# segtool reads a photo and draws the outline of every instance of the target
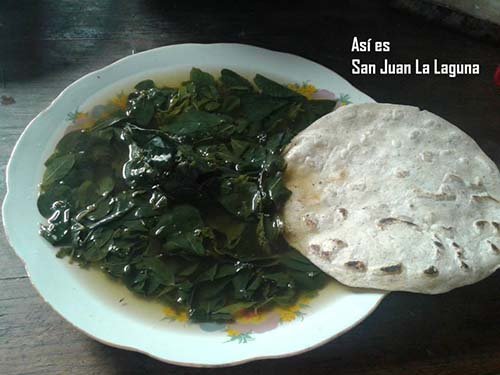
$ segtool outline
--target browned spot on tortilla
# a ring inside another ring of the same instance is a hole
[[[320,245],[315,244],[311,244],[309,247],[310,251],[314,253],[319,253],[321,249]]]
[[[456,175],[452,174],[447,174],[445,177],[444,181],[446,182],[450,182],[452,181],[462,183],[464,183],[464,180],[460,177]]]
[[[485,227],[488,223],[487,221],[483,220],[479,220],[475,222],[474,223],[474,224],[477,228],[481,230],[485,228]]]
[[[484,202],[491,201],[498,203],[499,203],[499,201],[490,195],[488,194],[484,195],[471,195],[471,199],[473,202],[480,203]]]
[[[347,247],[348,245],[347,243],[339,239],[332,239],[333,247],[334,250],[339,250]]]
[[[454,194],[440,193],[434,193],[418,190],[416,191],[418,199],[419,198],[423,198],[430,199],[437,201],[452,201],[456,200],[456,195]]]
[[[390,274],[400,274],[402,271],[402,264],[400,263],[401,264],[392,265],[380,268],[381,271]]]
[[[343,208],[339,208],[338,211],[344,220],[345,219],[348,217],[348,213],[347,209]]]
[[[331,251],[327,251],[323,250],[319,252],[319,257],[325,260],[330,261],[333,255]]]
[[[437,276],[439,273],[438,269],[435,266],[431,266],[429,267],[423,271],[424,273],[425,274],[431,276]]]
[[[437,241],[434,240],[433,243],[434,245],[441,249],[444,249],[444,246],[441,242]]]
[[[462,261],[461,262],[461,268],[467,269],[471,268],[469,266],[466,262]]]
[[[492,250],[497,253],[500,254],[500,248],[493,243],[489,241],[488,241]]]
[[[456,254],[458,259],[463,259],[463,250],[460,245],[459,246],[456,242],[452,242],[452,246],[455,248]]]
[[[312,253],[316,255],[325,260],[330,261],[332,257],[332,251],[326,250],[321,248],[321,246],[317,244],[311,244],[309,247],[311,253]]]
[[[407,225],[411,227],[418,227],[415,223],[402,219],[390,217],[386,217],[388,218],[383,218],[379,220],[377,224],[381,229],[385,229],[387,226],[397,224],[403,224]]]
[[[344,264],[344,265],[349,268],[354,269],[358,271],[365,271],[366,269],[366,267],[364,263],[360,261],[349,261]]]
[[[493,221],[491,223],[498,232],[500,229],[500,223]]]
[[[317,230],[317,221],[313,219],[308,216],[306,216],[304,220],[304,221],[306,225],[309,229],[314,231]]]

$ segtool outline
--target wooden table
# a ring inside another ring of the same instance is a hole
[[[309,1],[294,7],[285,1],[263,2],[237,1],[205,2],[197,7],[186,1],[124,1],[108,0],[92,1],[54,0],[50,1],[8,0],[0,4],[0,95],[14,97],[15,104],[0,105],[0,195],[5,194],[4,171],[10,153],[18,137],[28,122],[52,101],[63,88],[84,74],[106,65],[133,52],[170,44],[189,42],[240,42],[298,54],[331,68],[378,101],[416,105],[441,115],[468,132],[496,162],[500,164],[500,94],[493,84],[494,69],[500,62],[500,47],[454,32],[392,8],[386,2],[345,0],[334,5],[327,1]],[[6,241],[4,234],[0,232],[0,374],[132,374],[155,373],[189,374],[204,372],[259,374],[270,373],[301,374],[307,372],[314,374],[500,374],[500,272],[480,283],[438,296],[391,293],[366,321],[333,342],[305,354],[290,358],[255,362],[232,369],[204,370],[182,368],[162,363],[142,355],[108,347],[96,342],[70,326],[44,303],[30,284],[22,265]],[[350,48],[353,36],[391,41],[391,54],[361,54],[362,58],[372,62],[389,57],[395,62],[410,62],[416,58],[431,61],[434,57],[446,62],[480,63],[481,75],[452,78],[440,76],[418,77],[353,76],[350,71],[351,57]]]

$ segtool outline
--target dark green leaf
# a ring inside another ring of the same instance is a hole
[[[287,103],[287,101],[280,98],[266,97],[261,95],[253,94],[251,95],[246,95],[241,97],[241,110],[243,115],[247,121],[252,123],[260,121],[271,115],[274,112],[285,106]]]
[[[78,207],[83,208],[93,203],[97,200],[99,196],[97,192],[97,186],[91,181],[88,180],[83,182],[77,190],[77,197]]]
[[[139,269],[144,269],[148,270],[164,285],[173,285],[175,281],[175,268],[171,267],[168,262],[164,262],[158,258],[152,257],[147,257],[140,262],[135,265]]]
[[[218,200],[227,211],[236,216],[245,219],[257,212],[259,208],[261,197],[257,184],[255,182],[251,182],[247,176],[241,175],[236,178],[231,177],[224,179],[221,184]]]
[[[262,214],[261,213],[259,220],[256,230],[256,234],[259,244],[266,253],[271,254],[271,247],[273,242],[276,241],[281,233],[282,225],[280,220],[275,218],[271,218]]]
[[[208,216],[206,220],[207,225],[225,236],[226,241],[225,245],[230,249],[237,245],[241,238],[244,229],[246,224],[237,220],[224,212],[217,211],[213,211]]]
[[[37,202],[37,206],[40,213],[46,218],[50,217],[53,212],[52,207],[55,202],[69,202],[72,198],[71,194],[72,190],[68,186],[61,184],[57,184],[52,186],[47,190],[40,193]]]
[[[153,234],[163,241],[163,246],[166,251],[171,252],[191,252],[195,255],[204,255],[206,251],[203,245],[203,241],[202,230],[204,226],[200,215],[197,209],[188,205],[176,206],[160,217],[158,223],[154,229]]]
[[[243,155],[246,150],[250,147],[250,143],[245,141],[235,139],[231,139],[231,146],[234,156],[239,158]]]
[[[196,85],[207,86],[211,85],[215,85],[215,80],[213,76],[212,75],[197,68],[192,68],[191,72],[190,73],[190,80],[193,81]]]
[[[153,102],[147,98],[148,97],[144,94],[136,98],[129,100],[129,104],[127,114],[131,117],[136,121],[138,125],[147,126],[151,121],[155,113],[155,106]]]
[[[243,91],[252,91],[253,87],[251,83],[246,79],[240,75],[228,69],[221,69],[221,82],[227,87],[232,90]]]
[[[284,288],[292,288],[293,286],[293,280],[285,273],[280,273],[282,272],[278,273],[268,273],[264,275],[263,276],[264,279],[271,280],[279,287]]]
[[[204,271],[200,274],[199,275],[196,280],[197,283],[205,281],[213,281],[215,278],[217,274],[218,269],[218,265],[216,263],[209,268]]]
[[[110,176],[105,176],[100,179],[97,183],[97,189],[96,191],[98,195],[103,196],[109,194],[113,189],[115,185],[115,183],[114,179]]]
[[[208,136],[217,137],[229,135],[232,133],[233,126],[227,123],[229,119],[227,117],[210,113],[199,111],[190,111],[182,114],[177,117],[170,123],[165,126],[164,130],[173,135],[180,136],[185,136],[193,138],[200,138]]]
[[[260,89],[263,94],[268,95],[272,97],[284,98],[288,98],[303,97],[300,94],[282,85],[259,74],[257,74],[254,79],[256,86]]]
[[[135,89],[138,90],[145,90],[153,88],[156,88],[155,84],[153,80],[148,79],[140,82],[137,85],[136,83]]]
[[[81,147],[85,141],[87,137],[85,131],[82,130],[78,131],[74,131],[70,132],[63,136],[63,138],[57,143],[56,149],[59,154],[65,154],[70,153]],[[56,153],[52,156],[57,155]]]
[[[316,100],[312,101],[307,101],[303,104],[305,109],[299,114],[297,119],[293,125],[294,132],[298,132],[304,129],[317,119],[325,115],[333,110],[336,104],[336,101],[326,100]]]
[[[53,214],[48,220],[48,225],[41,225],[40,234],[54,246],[65,246],[70,244],[71,240],[71,234],[70,230],[71,226],[71,210],[67,202],[58,202],[53,205]]]
[[[234,111],[240,107],[240,105],[241,101],[239,97],[235,96],[229,96],[225,97],[221,107],[221,112],[228,113],[230,113]]]
[[[43,185],[47,187],[48,186],[62,179],[70,172],[73,167],[75,163],[75,156],[71,153],[65,154],[52,159],[49,159],[46,163],[46,170],[44,174],[43,181]]]
[[[272,201],[278,209],[281,208],[284,203],[288,199],[291,194],[291,191],[287,189],[283,180],[281,173],[278,173],[273,177],[266,179],[264,186],[265,186],[265,192],[266,198]]]

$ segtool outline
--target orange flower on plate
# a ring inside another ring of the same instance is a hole
[[[93,118],[91,118],[87,112],[77,112],[75,115],[73,122],[76,125],[85,129],[85,128],[89,128],[93,126],[95,122]]]
[[[122,92],[115,97],[111,100],[112,104],[119,108],[123,110],[125,110],[127,106],[127,96]]]
[[[228,325],[229,329],[235,330],[241,333],[251,333],[249,332],[260,333],[265,332],[273,329],[277,327],[280,321],[280,317],[278,313],[274,310],[268,312],[262,313],[257,313],[251,312],[240,315],[236,317],[236,322]]]

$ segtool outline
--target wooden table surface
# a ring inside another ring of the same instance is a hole
[[[493,74],[500,61],[500,47],[447,29],[391,7],[384,1],[343,1],[337,3],[311,0],[292,7],[287,1],[261,2],[230,1],[206,2],[196,6],[190,1],[49,0],[36,2],[28,0],[3,0],[0,5],[0,95],[14,97],[14,104],[0,104],[0,197],[5,193],[4,172],[11,151],[17,139],[30,120],[50,103],[62,89],[81,76],[129,54],[159,46],[188,42],[240,42],[297,54],[318,62],[334,70],[377,101],[416,105],[441,115],[469,133],[498,164],[500,159],[500,94],[493,84]],[[2,231],[0,235],[0,374],[135,374],[152,373],[191,374],[198,373],[253,374],[276,373],[299,374],[423,374],[500,374],[500,272],[477,284],[442,295],[430,296],[401,293],[391,293],[373,314],[357,327],[334,341],[310,352],[291,358],[260,361],[228,369],[199,370],[168,365],[139,354],[107,347],[89,338],[68,324],[45,304],[31,285],[22,265],[8,244]],[[421,77],[355,76],[350,73],[351,58],[350,47],[353,36],[391,41],[391,54],[361,54],[362,58],[372,62],[388,57],[395,62],[409,62],[417,58],[428,61],[437,58],[444,62],[480,63],[481,75],[453,78],[438,76]]]

